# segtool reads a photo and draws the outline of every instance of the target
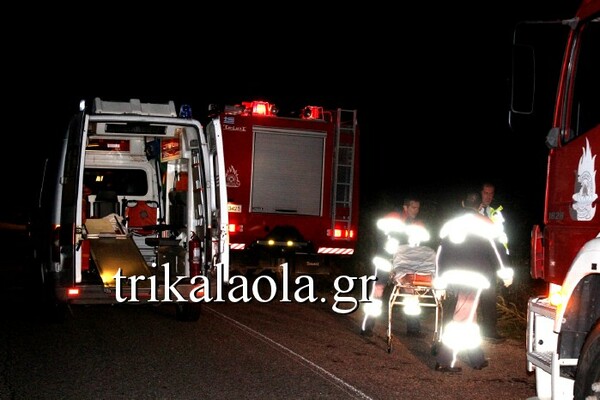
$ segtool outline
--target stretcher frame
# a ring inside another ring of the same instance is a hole
[[[435,308],[435,318],[434,331],[432,341],[432,349],[436,346],[440,339],[442,334],[442,329],[443,309],[441,296],[436,293],[433,284],[433,273],[427,273],[418,272],[414,273],[406,273],[394,279],[395,284],[389,298],[388,307],[387,351],[390,354],[392,350],[392,328],[393,308],[397,306],[406,306],[410,297],[417,297],[420,307],[431,308]]]

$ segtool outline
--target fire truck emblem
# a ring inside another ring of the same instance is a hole
[[[574,201],[572,207],[575,212],[574,219],[580,221],[588,221],[592,220],[595,214],[596,206],[591,205],[597,198],[595,183],[595,161],[596,155],[592,156],[589,142],[586,138],[586,148],[583,148],[583,153],[580,159],[577,174],[577,180],[575,186],[575,192],[572,197]]]
[[[226,186],[229,187],[240,187],[240,183],[238,173],[236,169],[232,166],[231,166],[227,169],[226,174]]]

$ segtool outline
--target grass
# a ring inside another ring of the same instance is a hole
[[[526,336],[527,322],[527,303],[530,298],[541,295],[546,292],[546,286],[542,281],[534,280],[526,276],[522,276],[509,287],[500,289],[497,298],[498,322],[499,330],[507,337],[518,340],[525,340]]]
[[[516,340],[525,340],[526,334],[527,315],[525,310],[520,309],[513,303],[507,302],[504,297],[498,296],[497,306],[498,310],[498,326],[503,335]]]

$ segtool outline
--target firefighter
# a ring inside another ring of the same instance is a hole
[[[461,214],[444,224],[440,233],[441,240],[437,253],[437,266],[438,274],[436,288],[445,288],[444,316],[452,316],[452,321],[445,321],[440,347],[437,349],[435,370],[443,372],[460,372],[461,368],[455,365],[458,352],[465,351],[470,364],[475,370],[485,368],[488,364],[480,344],[481,338],[476,317],[478,303],[482,292],[490,287],[490,283],[495,281],[496,274],[502,278],[507,286],[512,283],[512,269],[505,267],[495,242],[498,233],[493,223],[487,218],[480,215],[478,211],[481,200],[480,191],[469,191],[462,202],[463,210]]]
[[[500,205],[494,208],[492,205],[495,195],[495,184],[488,182],[484,182],[481,187],[481,204],[479,208],[479,213],[489,218],[494,224],[498,232],[497,243],[505,264],[507,262],[509,254],[508,247],[508,238],[504,231],[504,218],[502,214],[503,207]],[[483,293],[481,297],[480,315],[482,318],[482,333],[485,339],[493,343],[501,343],[506,339],[497,331],[497,289],[496,278],[490,282],[490,288]]]
[[[424,228],[424,224],[418,217],[420,210],[420,200],[412,195],[404,199],[402,213],[392,212],[388,214],[382,219],[378,221],[378,228],[385,234],[385,239],[384,248],[388,254],[393,255],[398,251],[400,245],[418,245],[422,239],[428,240],[428,237],[417,237],[417,235],[409,235],[412,230],[407,226],[418,226]],[[378,280],[374,283],[371,298],[372,302],[365,309],[365,313],[361,329],[361,335],[371,336],[377,318],[382,312],[384,292],[393,275],[392,266],[388,266],[376,265],[374,274]],[[411,315],[405,314],[407,327],[407,336],[421,336],[420,320],[418,315]]]

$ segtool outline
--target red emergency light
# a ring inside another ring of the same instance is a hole
[[[253,101],[251,102],[242,102],[242,105],[247,109],[245,110],[255,116],[276,116],[278,111],[274,104],[264,101]]]
[[[302,114],[302,119],[322,119],[324,118],[323,113],[323,108],[318,106],[307,106],[303,109]]]
[[[79,296],[80,292],[79,293],[79,288],[68,288],[67,291],[67,296],[70,297],[70,298]]]

